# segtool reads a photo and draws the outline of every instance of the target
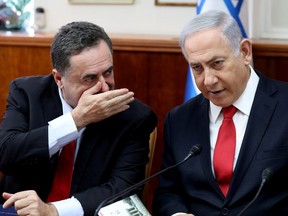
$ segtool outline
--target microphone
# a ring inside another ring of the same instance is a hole
[[[185,162],[192,157],[194,157],[200,154],[202,150],[202,146],[199,144],[197,144],[193,146],[189,152],[189,154],[181,161],[158,172],[153,175],[148,177],[137,183],[114,195],[109,197],[101,202],[98,207],[95,211],[94,216],[98,216],[98,214],[101,208],[106,204],[112,203],[115,200],[119,198],[129,192],[137,188],[138,188],[151,180],[156,177],[167,171],[180,165]]]
[[[254,202],[258,197],[262,189],[265,184],[266,183],[270,180],[273,174],[273,172],[271,168],[267,168],[262,171],[262,181],[260,186],[255,196],[245,207],[238,215],[237,213],[237,216],[241,216]]]

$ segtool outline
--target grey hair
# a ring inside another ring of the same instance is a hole
[[[212,10],[200,14],[196,16],[187,24],[186,24],[181,33],[179,39],[179,44],[181,48],[182,52],[187,60],[187,55],[185,51],[185,42],[187,38],[194,33],[201,32],[199,31],[215,28],[219,28],[223,34],[224,38],[231,46],[232,51],[236,57],[240,52],[240,44],[243,38],[239,27],[237,23],[232,16],[229,15],[222,11]]]

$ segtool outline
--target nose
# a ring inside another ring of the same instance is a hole
[[[218,80],[218,79],[213,72],[213,70],[209,69],[205,69],[204,76],[205,76],[204,81],[205,86],[212,86],[219,81]]]
[[[107,83],[106,82],[105,78],[102,76],[101,76],[99,80],[101,82],[102,86],[102,92],[104,92],[109,91],[109,87]]]

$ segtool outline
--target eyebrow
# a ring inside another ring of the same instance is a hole
[[[215,56],[210,59],[211,60],[205,61],[205,64],[210,64],[210,63],[215,61],[216,60],[220,58],[222,59],[226,59],[222,56]],[[201,65],[201,63],[197,61],[198,62],[192,62],[191,61],[190,66],[196,65],[200,65],[199,64]]]
[[[221,59],[226,59],[224,57],[220,56],[216,56],[214,57],[207,62],[209,64],[214,61],[220,58]]]
[[[115,68],[114,67],[113,65],[109,67],[105,72],[111,71]]]
[[[81,78],[84,79],[95,77],[98,75],[90,73],[88,74],[86,74]]]
[[[91,78],[99,76],[97,75],[99,74],[91,73],[87,73],[89,74],[85,74],[82,78],[83,79]],[[112,71],[114,67],[112,66],[111,66],[106,70],[105,69],[104,73],[107,72]]]

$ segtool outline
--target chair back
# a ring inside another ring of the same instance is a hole
[[[151,132],[150,136],[149,145],[150,150],[149,155],[149,160],[146,166],[145,178],[151,176],[153,160],[155,150],[157,135],[157,129],[155,126],[155,129]],[[149,194],[148,189],[149,183],[148,181],[144,187],[141,199],[144,205],[146,206],[147,202],[147,199]]]

